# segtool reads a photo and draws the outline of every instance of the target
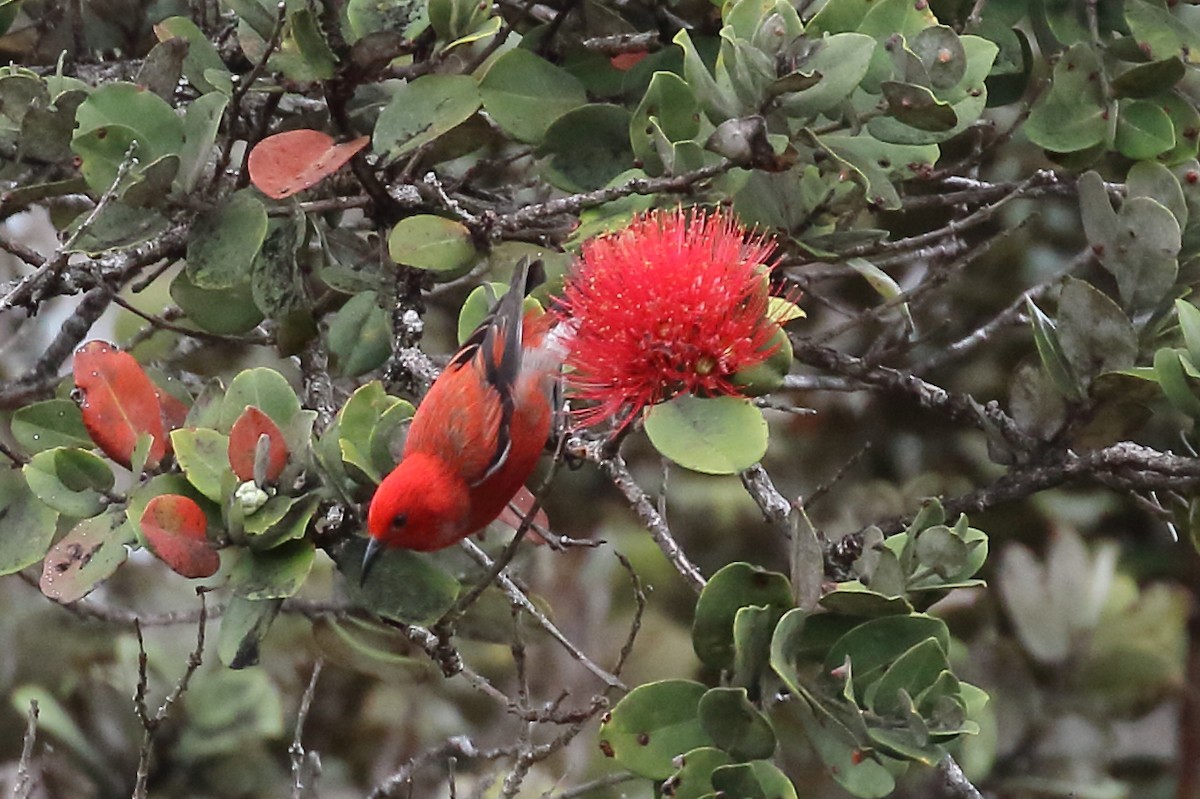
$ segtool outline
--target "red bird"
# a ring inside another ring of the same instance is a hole
[[[411,422],[401,462],[383,479],[371,501],[368,516],[369,539],[361,573],[363,580],[382,547],[430,551],[447,547],[478,531],[498,517],[529,476],[548,440],[553,414],[553,393],[565,350],[559,333],[550,331],[552,314],[522,311],[531,267],[525,260],[516,269],[509,288],[432,385]]]

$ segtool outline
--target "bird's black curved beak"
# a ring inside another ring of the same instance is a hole
[[[377,560],[383,546],[378,538],[368,537],[367,544],[360,572],[360,588],[365,582],[369,572],[374,564]]]

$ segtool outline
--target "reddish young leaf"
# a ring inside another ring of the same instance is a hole
[[[266,480],[272,482],[276,480],[285,467],[289,453],[285,440],[279,428],[271,418],[257,407],[248,406],[234,423],[230,432],[228,451],[229,462],[234,472],[241,481],[254,480],[254,466],[257,444],[261,435],[266,434],[269,439],[268,460]]]
[[[156,467],[166,453],[167,441],[164,433],[162,412],[156,387],[133,357],[105,341],[93,340],[76,351],[73,371],[76,385],[83,395],[80,405],[84,423],[92,439],[102,451],[116,462],[129,468],[138,436],[144,433],[151,436],[152,442],[145,466],[148,470]]]
[[[610,62],[613,67],[620,71],[627,71],[633,67],[649,55],[649,52],[645,50],[640,50],[625,53],[621,53],[610,58]]]
[[[188,406],[171,394],[156,387],[156,395],[160,405],[160,410],[164,431],[167,436],[167,450],[170,451],[170,446],[169,432],[181,428],[184,424],[189,411]]]
[[[201,578],[210,576],[216,572],[220,565],[219,555],[206,537],[207,519],[203,511],[195,501],[181,495],[165,494],[151,499],[141,517],[141,527],[151,551],[177,573],[187,578]]]
[[[251,151],[248,160],[250,178],[255,187],[271,198],[282,199],[309,188],[335,172],[369,143],[370,138],[365,136],[339,144],[322,131],[302,129],[272,135],[260,141]]]

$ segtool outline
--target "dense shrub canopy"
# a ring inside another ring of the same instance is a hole
[[[1200,316],[1191,294],[1200,273],[1200,7],[1152,0],[815,0],[479,2],[475,0],[0,1],[0,250],[0,627],[8,643],[0,660],[0,780],[16,796],[428,796],[924,797],[936,781],[952,796],[1194,796],[1200,784],[1200,718],[1188,685],[1200,648],[1189,625],[1196,587]],[[486,315],[522,259],[540,261],[549,278],[525,302],[574,330],[561,419],[529,488],[485,535],[431,554],[390,549],[364,579],[364,514],[432,380]]]

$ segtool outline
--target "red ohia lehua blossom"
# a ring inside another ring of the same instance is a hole
[[[611,418],[622,429],[645,408],[685,392],[700,396],[740,395],[732,379],[736,372],[761,363],[774,352],[769,342],[779,326],[769,317],[766,272],[776,244],[768,238],[750,234],[728,213],[678,209],[667,211],[652,211],[635,219],[626,229],[589,240],[566,283],[558,312],[574,330],[566,377],[574,397],[585,401],[575,417],[580,428]]]

